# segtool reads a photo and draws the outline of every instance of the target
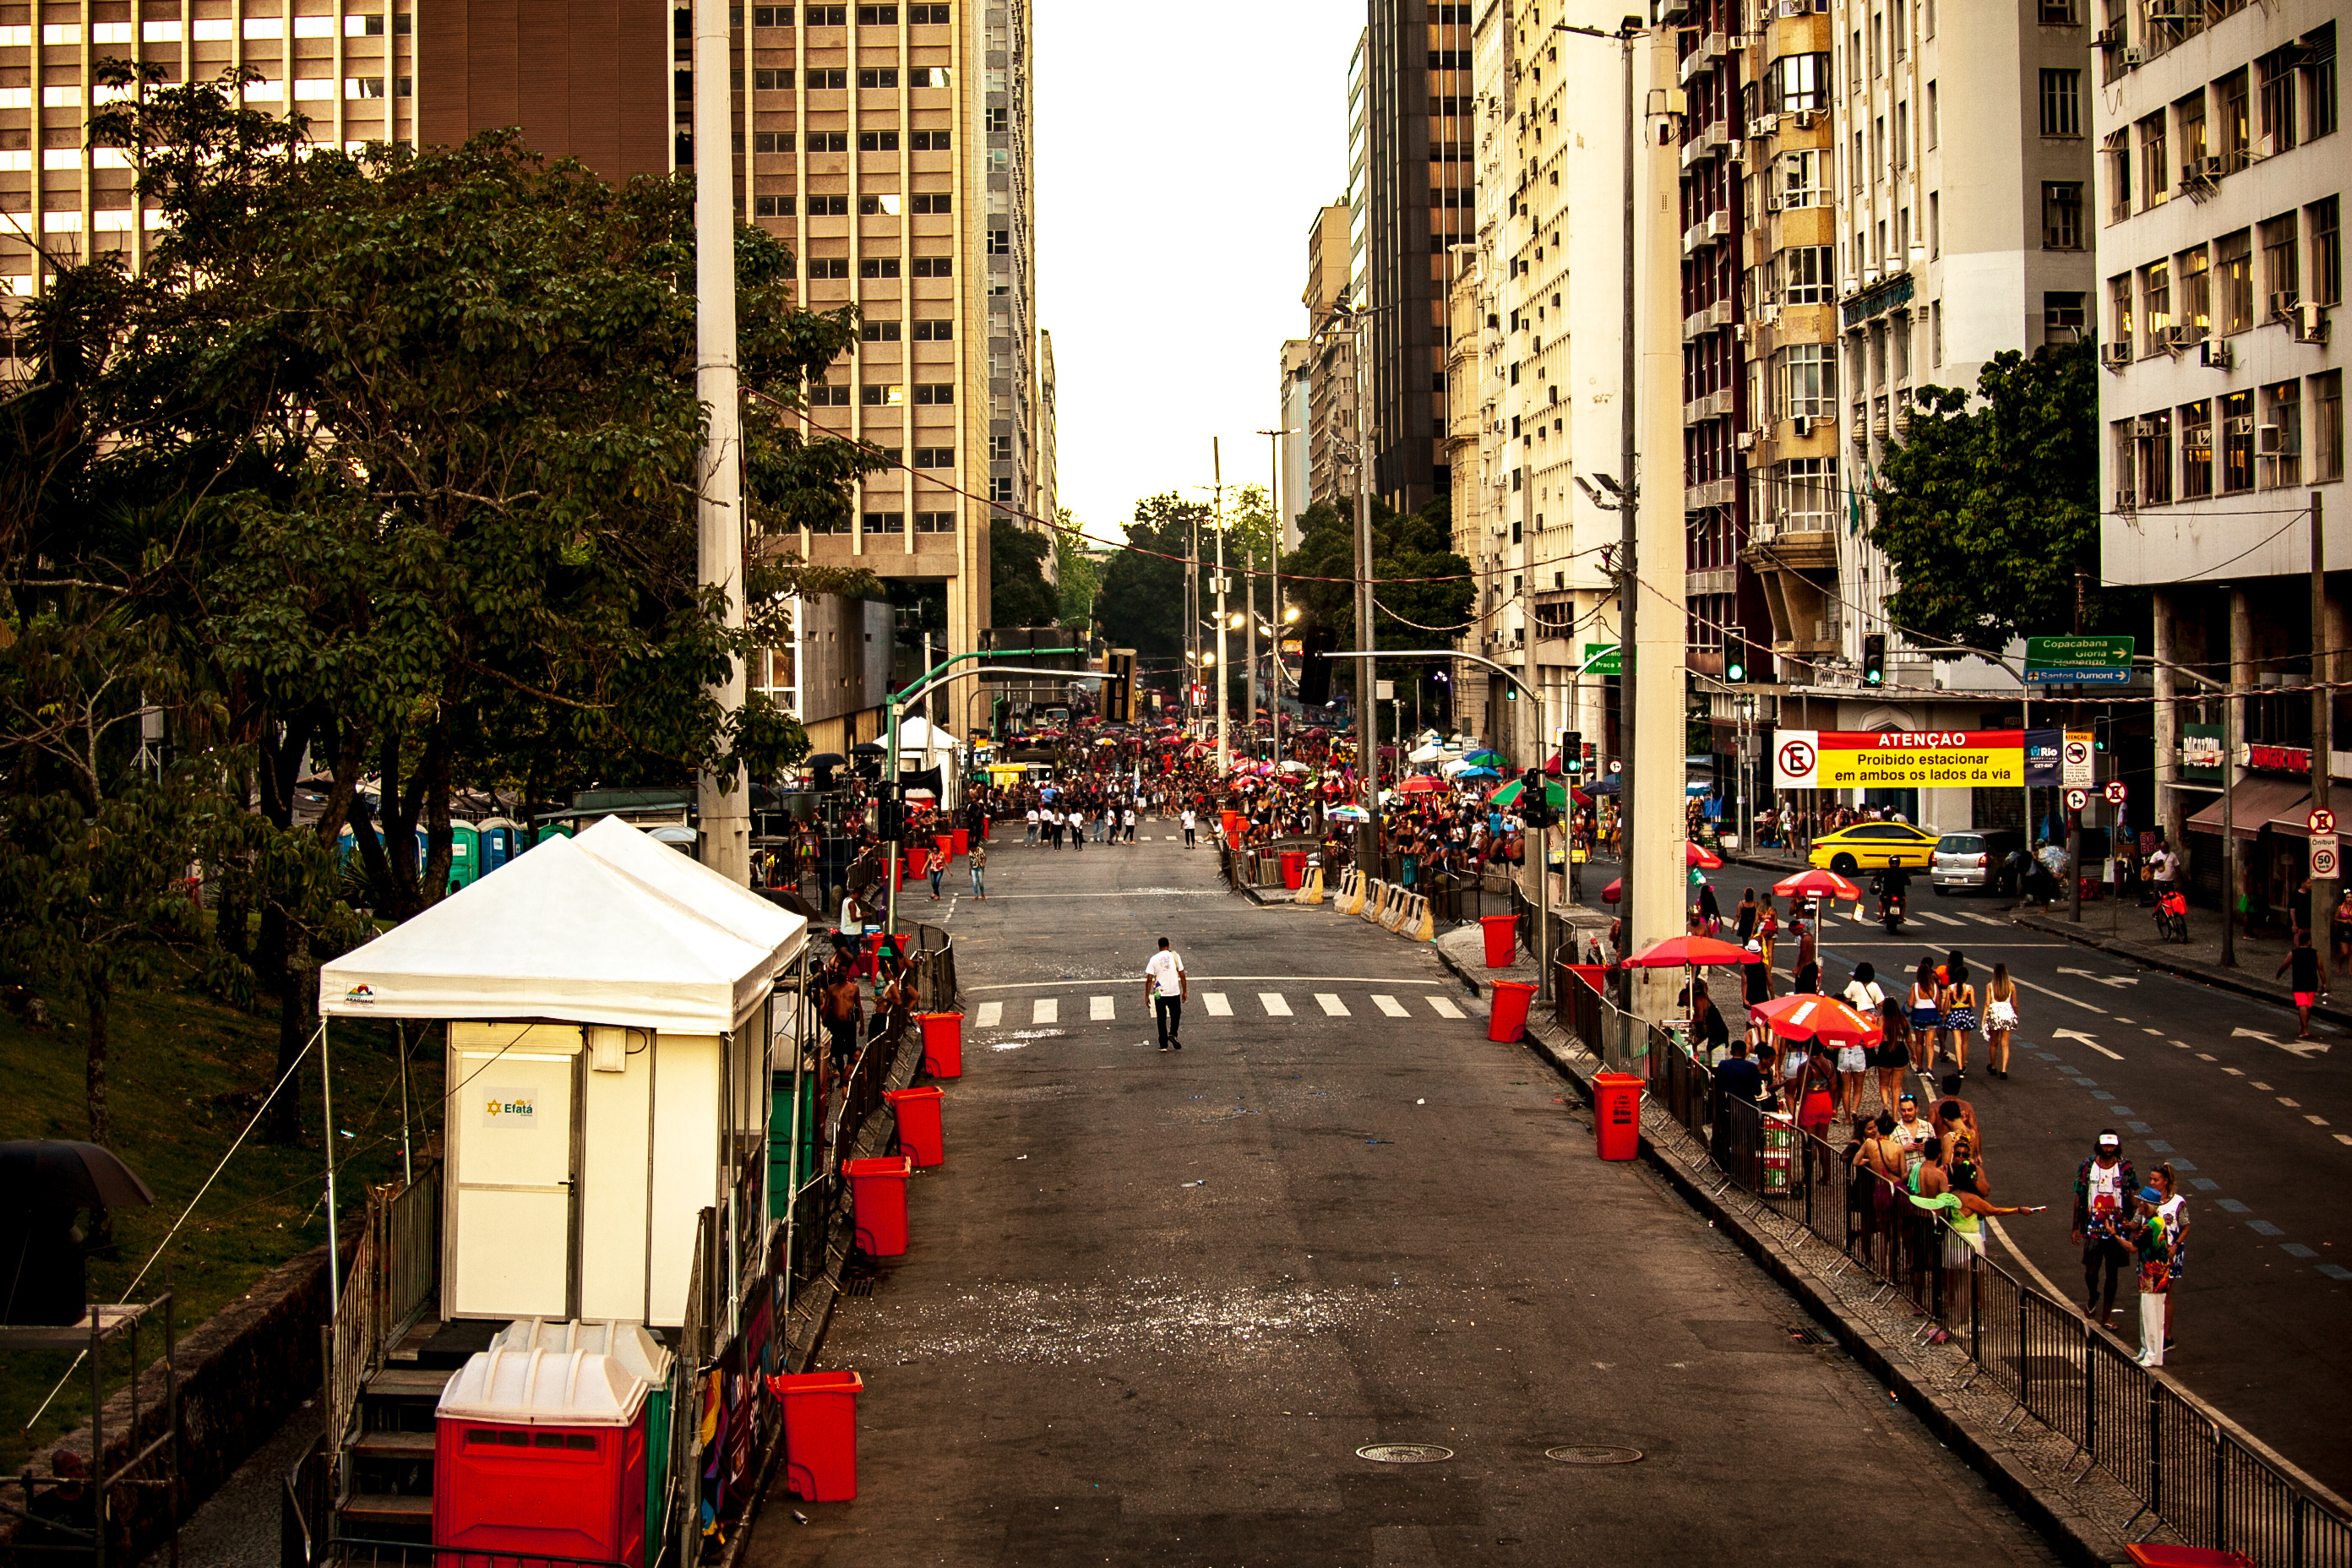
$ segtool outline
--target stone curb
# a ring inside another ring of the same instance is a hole
[[[2064,1561],[2080,1568],[2099,1568],[2123,1560],[2125,1537],[2077,1507],[2066,1489],[2053,1486],[2009,1458],[1998,1437],[1961,1414],[1954,1401],[1910,1374],[1875,1328],[1853,1317],[1816,1282],[1811,1271],[1778,1246],[1743,1215],[1718,1203],[1685,1163],[1643,1134],[1641,1153],[1714,1226],[1731,1239],[1837,1337],[1843,1348],[1891,1391],[1945,1445],[1966,1458],[2003,1501],[2048,1541]],[[1525,1041],[1591,1104],[1591,1084],[1545,1020],[1531,1016]]]

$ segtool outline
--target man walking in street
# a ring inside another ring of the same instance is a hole
[[[2120,1156],[2120,1136],[2111,1129],[2099,1133],[2094,1155],[2081,1163],[2076,1179],[2071,1236],[2082,1247],[2086,1289],[2085,1316],[2103,1325],[2113,1312],[2121,1271],[2131,1264],[2133,1254],[2124,1238],[2129,1202],[2141,1188],[2130,1163]]]
[[[984,841],[973,840],[971,844],[968,858],[968,865],[973,894],[976,900],[986,901],[984,877],[987,860],[987,852]]]
[[[1180,956],[1172,951],[1168,937],[1158,939],[1158,950],[1147,963],[1144,973],[1147,999],[1153,1007],[1160,1051],[1181,1050],[1181,1026],[1182,1005],[1189,996],[1189,977]]]
[[[2290,984],[2299,1024],[2298,1038],[2308,1039],[2310,1013],[2319,998],[2320,985],[2320,969],[2317,952],[2311,944],[2311,932],[2306,923],[2295,931],[2294,946],[2273,973],[2285,973],[2292,969]],[[2304,894],[2308,902],[2307,884]]]
[[[1185,847],[1189,849],[1196,847],[1196,813],[1189,804],[1182,811],[1181,817]]]

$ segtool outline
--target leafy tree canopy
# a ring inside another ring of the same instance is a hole
[[[1054,585],[1046,581],[1042,565],[1054,547],[1045,534],[1004,520],[990,529],[991,624],[1006,627],[1035,627],[1058,624],[1061,598]]]

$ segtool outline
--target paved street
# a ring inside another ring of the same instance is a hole
[[[1979,1108],[1997,1202],[2050,1204],[2052,1212],[1998,1222],[2011,1258],[2020,1250],[2063,1299],[2084,1300],[2079,1253],[2066,1235],[2074,1174],[2101,1127],[2116,1127],[2140,1175],[2168,1159],[2191,1197],[2191,1263],[2176,1304],[2178,1340],[2166,1370],[2338,1493],[2352,1491],[2352,1459],[2333,1411],[2352,1386],[2352,1354],[2341,1330],[2352,1314],[2352,1230],[2338,1195],[2352,1176],[2352,1092],[2345,1081],[2352,1049],[2342,1032],[2315,1023],[2314,1045],[2295,1049],[2293,1010],[2137,966],[2115,955],[2011,923],[2006,903],[1983,895],[1943,896],[1915,883],[1914,917],[1900,939],[1853,920],[1848,904],[1823,934],[1824,990],[1842,990],[1855,963],[1871,961],[1887,985],[1905,984],[1921,955],[1965,952],[1981,994],[1994,963],[2006,963],[2024,993],[2010,1080],[1990,1079],[1974,1050],[1965,1095]],[[1749,886],[1762,892],[1780,873],[1735,864],[1709,875],[1727,912]],[[1618,874],[1615,866],[1595,861],[1584,885],[1597,890]],[[1779,943],[1784,991],[1793,943]],[[2146,924],[2146,912],[2126,908],[2120,919]],[[2137,1347],[2135,1326],[2122,1322],[2124,1338]]]
[[[1970,1563],[2053,1562],[2045,1547],[1839,1350],[1809,1342],[1794,1305],[1642,1166],[1599,1163],[1588,1120],[1525,1047],[1487,1043],[1479,1007],[1422,947],[1317,909],[1261,908],[1221,891],[1211,851],[1185,852],[1151,822],[1152,843],[1051,853],[999,836],[986,903],[915,904],[955,931],[972,1025],[963,1079],[946,1085],[947,1163],[912,1184],[912,1250],[838,1309],[819,1362],[862,1371],[859,1500],[819,1506],[782,1499],[749,1548],[759,1564],[1167,1563],[1290,1564],[1884,1563],[1891,1542],[1933,1537],[1939,1556]],[[1185,955],[1194,987],[1181,1055],[1155,1051],[1138,974],[1160,933]],[[1355,1451],[1380,1443],[1443,1445],[1454,1458],[1418,1467],[1367,1462]],[[1594,1468],[1546,1458],[1570,1445],[1638,1449],[1638,1462]],[[1833,1502],[1828,1531],[1797,1493]]]

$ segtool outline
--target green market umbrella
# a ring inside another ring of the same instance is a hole
[[[1492,766],[1499,769],[1507,765],[1507,760],[1502,754],[1490,749],[1480,749],[1465,754],[1462,760],[1473,766]]]
[[[1507,807],[1517,805],[1524,790],[1524,779],[1513,779],[1500,787],[1487,797],[1487,803]],[[1546,800],[1555,808],[1565,809],[1568,803],[1568,793],[1558,781],[1547,781],[1545,788]]]

